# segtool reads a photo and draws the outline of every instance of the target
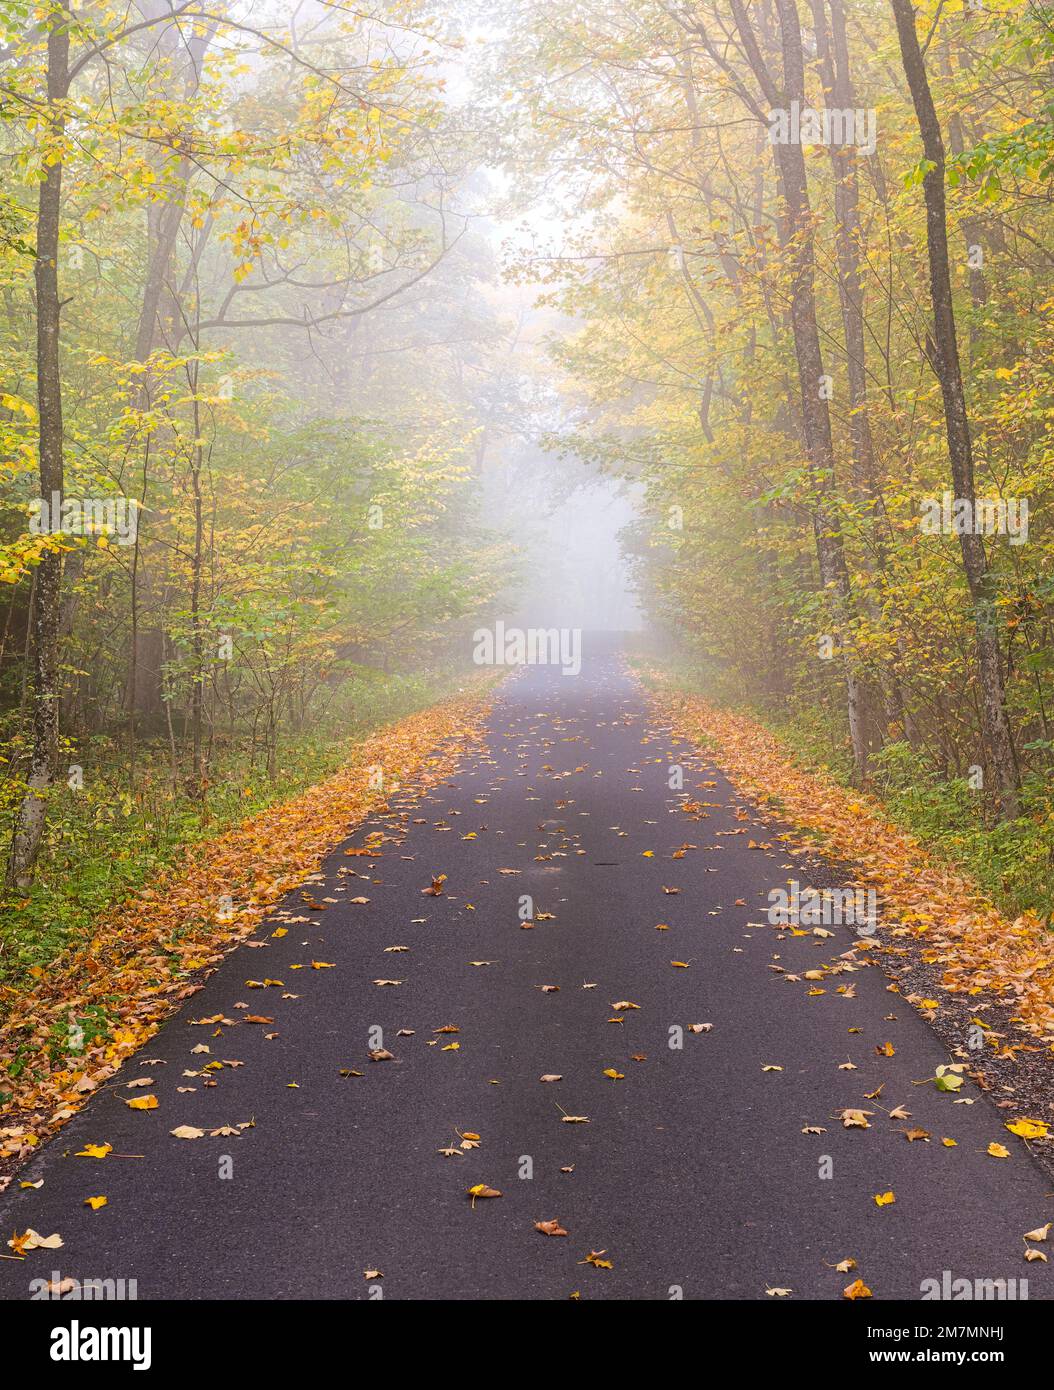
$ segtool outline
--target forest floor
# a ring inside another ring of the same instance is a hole
[[[806,931],[769,922],[770,894],[791,879],[822,888],[846,885],[845,872],[741,793],[626,673],[618,651],[588,641],[582,676],[524,669],[502,687],[478,743],[463,741],[459,766],[392,795],[273,906],[141,1051],[134,1052],[23,1168],[0,1201],[0,1226],[16,1233],[0,1269],[0,1297],[27,1298],[31,1279],[135,1278],[140,1299],[296,1297],[428,1299],[707,1298],[920,1298],[930,1279],[1027,1279],[1030,1299],[1054,1297],[1044,1226],[1054,1220],[1053,1185],[1034,1153],[1051,1142],[1018,1133],[1037,1113],[1003,1094],[933,1026],[948,998],[914,1004],[876,963],[883,953],[844,925]],[[874,940],[903,929],[880,918]],[[670,789],[675,766],[684,768],[684,789]]]

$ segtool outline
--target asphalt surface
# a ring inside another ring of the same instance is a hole
[[[0,1296],[23,1300],[34,1277],[136,1279],[139,1299],[457,1299],[765,1299],[767,1289],[788,1288],[792,1299],[836,1299],[859,1276],[878,1298],[920,1299],[924,1279],[1027,1279],[1030,1299],[1052,1296],[1050,1266],[1025,1262],[1023,1234],[1054,1218],[1052,1186],[990,1102],[968,1083],[959,1098],[922,1083],[950,1058],[930,1028],[872,966],[814,983],[784,978],[835,960],[855,943],[846,927],[830,938],[777,931],[766,918],[770,888],[819,882],[822,870],[740,802],[722,775],[649,721],[643,699],[608,648],[588,643],[581,676],[528,667],[504,686],[489,726],[488,749],[419,801],[404,793],[330,855],[321,876],[277,908],[252,938],[265,948],[239,947],[163,1029],[19,1176],[0,1202],[0,1229],[62,1234],[63,1247],[0,1263]],[[843,1108],[870,1110],[870,1129],[843,1127]],[[346,855],[379,831],[385,839],[374,857]],[[113,1146],[105,1159],[74,1156],[88,1142]],[[184,1124],[207,1131],[201,1139],[177,1140],[169,1131]],[[158,1109],[133,1111],[125,1099],[156,1094]],[[541,1235],[533,1223],[557,1219],[568,1237]],[[470,1200],[474,1184],[501,1190],[501,1198]],[[670,790],[671,765],[684,767],[684,790]],[[1010,1148],[1008,1160],[987,1155],[993,1140]],[[579,1263],[600,1250],[612,1269]],[[916,1126],[932,1137],[909,1142],[903,1132]],[[421,892],[445,874],[441,897]],[[394,1059],[369,1060],[379,1045]]]

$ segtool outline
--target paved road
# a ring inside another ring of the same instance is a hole
[[[489,750],[421,801],[400,800],[331,855],[321,880],[291,897],[254,936],[266,949],[243,947],[22,1175],[45,1184],[0,1198],[0,1227],[62,1233],[64,1249],[0,1263],[0,1295],[22,1299],[35,1275],[137,1279],[139,1298],[367,1298],[378,1285],[388,1299],[582,1299],[765,1298],[767,1288],[791,1288],[791,1298],[834,1299],[859,1274],[878,1298],[918,1298],[925,1278],[1028,1278],[1031,1298],[1052,1296],[1050,1268],[1024,1262],[1022,1234],[1054,1218],[1052,1186],[980,1094],[968,1106],[917,1082],[949,1059],[930,1030],[872,968],[840,977],[856,994],[811,994],[770,967],[800,973],[852,946],[847,929],[832,940],[778,933],[765,919],[769,890],[792,878],[815,883],[816,869],[743,808],[722,776],[650,723],[641,696],[602,647],[578,678],[526,669],[505,688],[490,725]],[[238,1137],[172,1138],[172,1128],[235,1126],[254,1120]],[[870,1130],[845,1129],[836,1113],[849,1106],[872,1111]],[[196,1025],[194,1018],[272,1016],[275,1024]],[[386,837],[376,858],[344,854],[377,830]],[[142,1158],[74,1158],[88,1141]],[[156,1093],[159,1109],[135,1113],[123,1098]],[[466,1189],[482,1182],[504,1196],[471,1204]],[[671,1028],[712,1023],[672,1048]],[[548,1238],[533,1223],[555,1219],[571,1234]],[[679,809],[685,798],[711,803],[697,820]],[[211,1060],[240,1062],[204,1076],[186,1076]],[[684,791],[669,789],[672,763],[685,767]],[[531,896],[532,928],[520,925],[520,895]],[[990,1141],[1007,1140],[1010,1160],[987,1156]],[[578,1263],[601,1250],[613,1269]],[[905,1140],[910,1126],[930,1131],[931,1142]],[[900,1103],[912,1113],[905,1123],[883,1113]],[[442,897],[420,892],[445,873]],[[859,1263],[849,1276],[832,1267],[850,1257]],[[880,1209],[873,1196],[890,1190],[897,1201]],[[368,1060],[380,1041],[395,1059]],[[96,1194],[109,1199],[99,1212],[82,1204]],[[137,1091],[122,1084],[141,1076],[155,1084]],[[479,1148],[460,1149],[464,1134],[479,1134]],[[248,979],[282,981],[265,989],[246,988]]]

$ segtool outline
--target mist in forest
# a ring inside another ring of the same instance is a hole
[[[1054,729],[1050,540],[1049,97],[1054,48],[1048,8],[841,0],[703,0],[697,5],[387,0],[370,7],[271,0],[134,0],[122,11],[48,0],[34,9],[0,3],[0,275],[4,376],[0,433],[0,818],[12,844],[9,880],[28,889],[51,832],[67,847],[101,820],[165,801],[209,817],[228,785],[288,787],[336,754],[341,741],[481,677],[472,634],[487,624],[647,633],[709,695],[789,724],[855,783],[967,785],[978,821],[1046,823]]]

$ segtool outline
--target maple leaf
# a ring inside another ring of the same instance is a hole
[[[159,1102],[156,1096],[152,1095],[132,1098],[124,1101],[129,1108],[137,1110],[146,1110],[158,1108]]]
[[[63,1247],[64,1241],[58,1233],[45,1237],[29,1227],[21,1236],[15,1233],[7,1243],[19,1256],[36,1249],[56,1250]]]
[[[852,1108],[847,1108],[837,1113],[842,1120],[845,1128],[857,1127],[864,1128],[871,1128],[867,1117],[875,1112]]]
[[[1006,1123],[1004,1127],[1010,1132],[1024,1139],[1031,1140],[1047,1138],[1048,1126],[1046,1122],[1025,1118],[1012,1122]]]
[[[584,1259],[578,1262],[580,1264],[588,1264],[599,1269],[613,1269],[613,1262],[602,1257],[607,1254],[606,1250],[594,1251],[591,1250]]]
[[[84,1148],[78,1152],[75,1156],[81,1157],[81,1156],[99,1159],[104,1158],[108,1153],[112,1152],[112,1146],[108,1143],[102,1144],[86,1144]]]
[[[843,1297],[853,1301],[859,1299],[872,1297],[872,1291],[864,1283],[862,1279],[857,1279],[843,1290]]]
[[[557,1219],[538,1221],[534,1223],[534,1228],[546,1236],[555,1237],[565,1237],[569,1234],[567,1230],[562,1227]]]

